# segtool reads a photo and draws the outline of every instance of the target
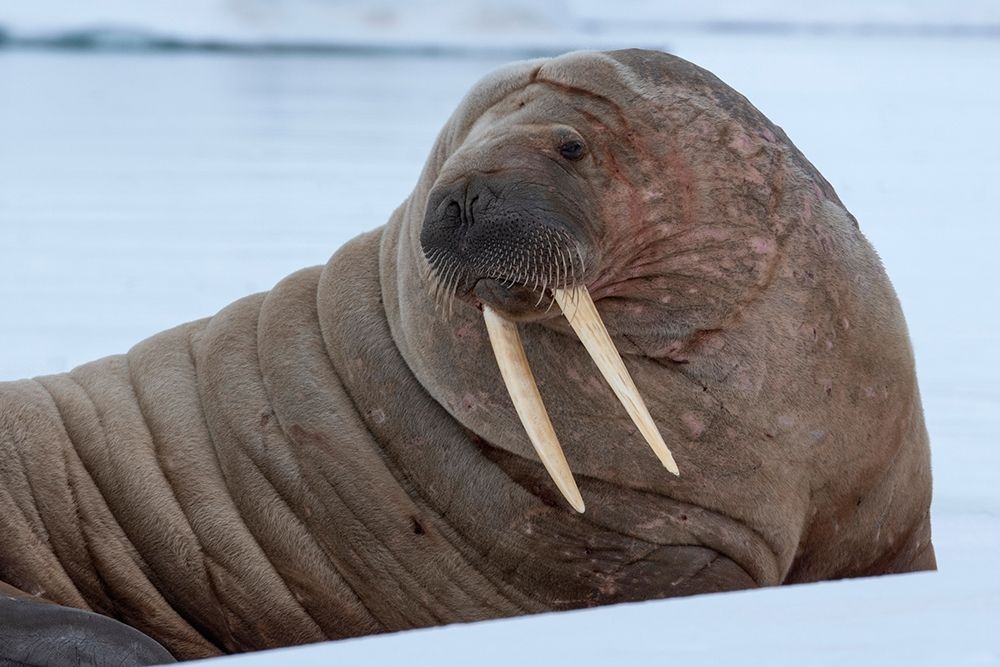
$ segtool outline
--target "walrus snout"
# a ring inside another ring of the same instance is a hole
[[[591,249],[582,208],[566,191],[532,178],[530,173],[476,173],[438,185],[429,194],[420,237],[423,252],[430,266],[435,290],[450,300],[456,297],[489,303],[512,313],[544,312],[550,303],[551,289],[572,287],[582,281]]]

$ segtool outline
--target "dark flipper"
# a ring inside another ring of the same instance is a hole
[[[139,631],[110,618],[90,612],[61,606],[37,599],[0,582],[0,666],[29,665],[33,667],[121,667],[137,665],[151,665],[175,662],[171,654],[159,644]]]

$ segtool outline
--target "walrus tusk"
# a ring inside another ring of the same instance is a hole
[[[586,288],[578,287],[570,290],[553,289],[554,298],[577,335],[637,427],[665,468],[674,474],[679,475],[677,464],[659,432],[619,353],[610,337]]]
[[[488,306],[484,306],[483,311],[488,334],[505,385],[519,417],[533,446],[547,471],[565,498],[576,511],[582,513],[586,510],[583,500],[572,474],[543,403],[527,360],[516,324],[503,318]]]

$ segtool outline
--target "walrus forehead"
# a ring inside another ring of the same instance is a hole
[[[652,80],[641,76],[610,53],[600,52],[572,52],[550,60],[540,67],[534,80],[571,90],[580,95],[604,100],[617,106],[633,101],[638,97],[652,99],[655,95]]]
[[[620,106],[640,96],[644,84],[630,69],[607,54],[596,52],[574,52],[553,59],[524,63],[528,69],[506,69],[502,71],[511,79],[508,86],[499,86],[493,75],[484,78],[471,92],[459,111],[466,119],[453,119],[456,125],[465,128],[457,137],[458,141],[454,148],[487,129],[493,131],[502,126],[520,123],[567,122],[574,118],[581,123],[596,116],[621,117]]]
[[[596,116],[603,115],[601,110],[587,110],[582,102],[559,91],[554,91],[543,83],[534,83],[512,93],[487,110],[474,121],[460,146],[456,146],[456,151],[464,147],[503,144],[518,144],[525,147],[539,147],[547,145],[563,136],[567,139],[575,131],[585,135]]]

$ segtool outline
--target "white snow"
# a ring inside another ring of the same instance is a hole
[[[622,664],[656,659],[684,664],[999,664],[1000,618],[1000,344],[998,304],[1000,221],[995,202],[1000,166],[1000,136],[995,129],[1000,97],[1000,40],[982,38],[833,35],[731,35],[675,30],[666,39],[674,52],[710,69],[743,93],[785,130],[835,187],[880,252],[902,300],[912,335],[935,460],[934,532],[941,572],[663,601],[423,631],[238,658],[235,664],[388,664],[539,663],[547,656],[577,665]],[[343,241],[382,222],[411,189],[437,130],[470,84],[502,61],[488,54],[473,58],[333,57],[75,53],[6,50],[0,58],[0,380],[61,371],[99,356],[122,351],[154,332],[207,314],[304,266],[323,262]],[[896,3],[848,2],[827,21],[977,24],[996,20],[996,2],[914,3],[909,15]],[[50,28],[104,7],[110,16],[140,15],[127,2],[6,4],[0,6],[0,24]],[[185,31],[220,29],[210,13],[222,7],[271,7],[265,2],[199,3],[180,11],[149,0],[154,23],[191,21]],[[599,2],[524,7],[549,16],[598,16],[627,42],[629,22]],[[761,2],[722,4],[711,12],[807,20],[804,8]],[[530,44],[604,44],[578,31],[566,40],[527,36]],[[416,35],[424,24],[402,21],[399,34]],[[654,3],[625,3],[631,17]],[[395,12],[411,12],[401,3],[383,3]]]
[[[564,665],[571,667],[602,667],[664,665],[717,667],[721,665],[764,666],[856,667],[993,665],[1000,662],[1000,651],[996,638],[998,585],[956,586],[954,579],[940,575],[920,574],[639,603],[591,610],[444,627],[204,661],[205,667],[262,667],[272,665],[344,665],[429,667],[472,664],[481,667]]]

